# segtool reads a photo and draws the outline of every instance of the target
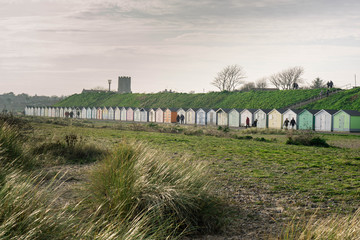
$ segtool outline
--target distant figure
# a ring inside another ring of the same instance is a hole
[[[295,129],[296,122],[294,118],[292,118],[292,120],[290,122],[291,129]]]
[[[250,127],[250,120],[248,116],[246,119],[246,128],[249,127]]]
[[[179,123],[180,119],[180,116],[178,114],[176,118],[177,123]]]
[[[257,121],[259,120],[255,119],[253,123],[253,126],[256,127],[257,127]]]
[[[184,115],[182,113],[180,117],[181,123],[182,124],[184,124]]]
[[[333,84],[334,85],[332,81],[329,82],[329,87],[332,88],[333,88]]]
[[[69,114],[70,118],[73,118],[74,114],[75,113],[71,112]]]
[[[295,81],[293,84],[293,89],[298,89],[299,86],[298,85]]]
[[[327,89],[326,94],[327,98],[329,95],[329,89]]]
[[[289,121],[287,117],[286,120],[284,122],[285,129],[288,129]]]

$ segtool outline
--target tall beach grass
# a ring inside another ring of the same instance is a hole
[[[86,206],[95,209],[101,209],[101,217],[107,216],[109,222],[113,222],[121,219],[128,224],[139,218],[142,222],[142,229],[144,236],[150,236],[157,233],[157,238],[162,239],[178,236],[183,234],[208,233],[219,231],[223,225],[222,216],[223,208],[219,199],[213,195],[204,165],[191,161],[185,157],[175,160],[170,158],[164,154],[151,150],[142,144],[136,143],[122,143],[114,152],[103,160],[91,173],[91,180],[86,192],[91,193]]]

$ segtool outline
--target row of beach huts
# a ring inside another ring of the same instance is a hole
[[[178,122],[191,125],[213,125],[235,127],[246,127],[246,118],[253,127],[256,121],[256,128],[265,128],[280,129],[285,128],[284,121],[294,119],[296,122],[296,129],[321,131],[328,132],[332,131],[351,132],[360,132],[360,112],[352,110],[311,110],[281,109],[228,109],[220,108],[216,109],[192,108],[185,109],[183,108],[143,108],[121,107],[39,107],[27,106],[25,109],[25,115],[30,116],[89,119],[134,122],[174,123]]]

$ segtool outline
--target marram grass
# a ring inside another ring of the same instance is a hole
[[[102,216],[108,216],[108,221],[114,222],[118,218],[128,223],[132,222],[136,219],[140,219],[145,236],[151,236],[155,228],[158,239],[178,236],[183,234],[211,232],[218,231],[222,225],[222,208],[219,200],[211,192],[211,188],[204,165],[191,161],[185,157],[178,159],[172,159],[164,154],[151,150],[141,144],[135,143],[122,143],[114,152],[103,160],[94,170],[91,175],[91,181],[87,190],[90,194],[88,207],[101,208]]]
[[[291,221],[283,230],[278,239],[285,240],[290,240],[294,239],[303,240],[360,240],[360,208],[354,213],[343,216],[339,215],[333,215],[326,218],[322,218],[318,219],[314,214],[308,221]]]

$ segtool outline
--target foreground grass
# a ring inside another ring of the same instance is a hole
[[[26,142],[20,139],[16,128],[9,127],[7,123],[0,123],[0,152],[4,153],[4,157],[0,157],[0,239],[161,239],[176,239],[183,235],[218,232],[223,226],[224,204],[212,194],[211,186],[204,164],[189,161],[185,158],[180,161],[175,161],[164,155],[138,144],[129,144],[122,142],[112,154],[106,154],[105,159],[94,166],[87,186],[77,199],[67,202],[60,202],[57,194],[62,185],[69,180],[56,176],[48,178],[46,174],[32,172],[40,167],[63,164],[56,161],[49,163],[42,162],[36,154],[46,154],[55,150],[60,154],[71,154],[65,158],[75,157],[83,151],[92,150],[91,146],[85,147],[77,142],[78,134],[74,128],[71,135],[65,134],[65,145],[58,142],[55,148],[52,143],[39,142],[41,148],[33,141],[38,139],[30,136]],[[31,163],[31,167],[23,169],[26,160]],[[80,158],[91,158],[92,154],[85,155]],[[90,162],[86,160],[77,162],[82,164]],[[42,129],[43,135],[49,135]],[[35,134],[40,129],[34,129]],[[54,130],[50,133],[54,137]]]

